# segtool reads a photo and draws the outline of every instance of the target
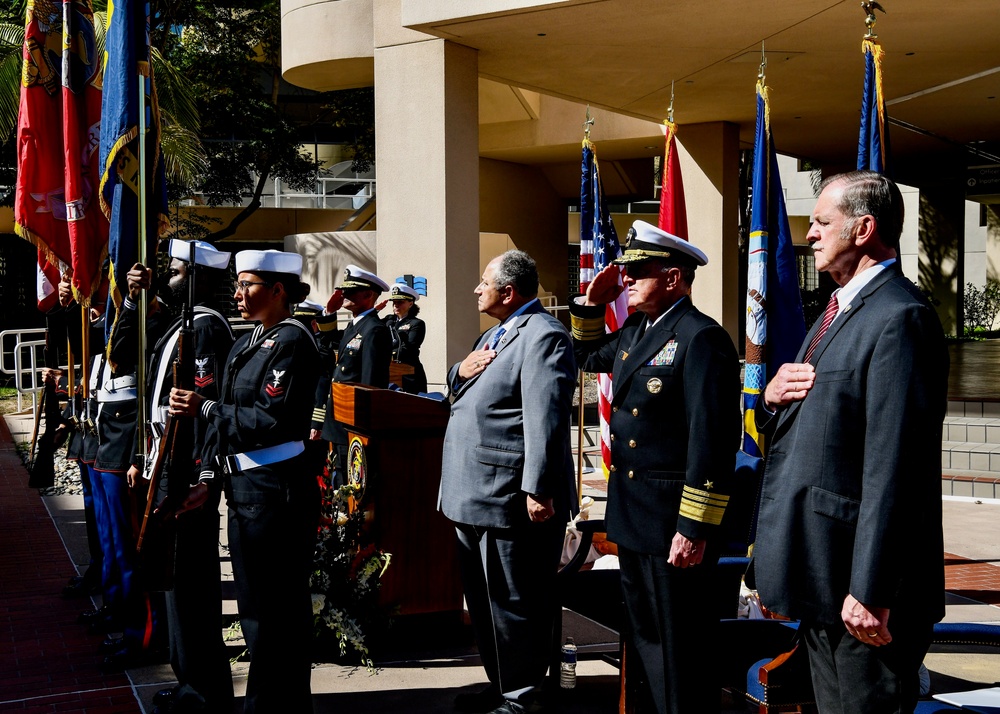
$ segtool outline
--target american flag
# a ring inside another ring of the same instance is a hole
[[[580,216],[581,244],[580,255],[580,292],[585,293],[595,274],[621,255],[617,234],[609,213],[601,184],[595,147],[588,138],[583,141]],[[601,433],[601,444],[604,475],[608,478],[611,455],[609,426],[613,391],[610,374],[600,374],[598,378],[599,386],[598,408]],[[606,306],[605,327],[607,333],[615,332],[628,316],[627,296],[624,290],[616,300]]]

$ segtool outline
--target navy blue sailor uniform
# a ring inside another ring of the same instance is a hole
[[[232,707],[233,691],[229,658],[221,632],[222,608],[221,571],[219,553],[219,507],[221,489],[213,479],[208,501],[200,508],[183,514],[176,524],[174,586],[166,595],[171,664],[178,681],[174,704],[202,706],[214,711],[226,711]],[[210,307],[198,305],[193,308],[194,317],[191,349],[194,356],[194,391],[207,399],[219,399],[223,367],[234,343],[233,333],[225,316]],[[177,358],[179,333],[183,318],[177,318],[154,347],[147,375],[151,422],[161,430],[166,421],[170,390],[174,386],[172,365]],[[168,464],[161,475],[157,503],[166,497],[170,479],[182,479],[189,486],[199,481],[200,465],[197,459],[204,449],[208,422],[194,419],[193,445],[195,458],[194,468],[187,473],[173,472]],[[146,463],[155,459],[158,440],[154,439]]]
[[[266,330],[260,325],[237,341],[227,360],[219,401],[203,401],[200,415],[210,423],[202,459],[202,481],[221,480],[229,508],[229,537],[241,624],[251,658],[245,705],[245,712],[312,711],[310,684],[312,611],[309,578],[320,508],[319,488],[303,442],[308,439],[315,390],[320,368],[316,343],[310,329],[292,317]]]
[[[606,518],[609,540],[618,544],[631,643],[639,655],[657,712],[707,712],[719,709],[718,687],[684,686],[711,676],[712,634],[718,622],[712,586],[722,524],[726,513],[740,432],[738,357],[730,337],[715,321],[699,312],[688,297],[682,297],[653,325],[643,313],[634,313],[614,334],[604,334],[605,306],[586,306],[570,301],[574,351],[582,371],[612,374],[611,457]],[[692,540],[707,540],[707,550],[701,565],[678,569],[668,563],[672,540],[677,531]]]
[[[424,368],[420,360],[420,348],[426,336],[426,326],[423,320],[409,315],[401,320],[395,315],[389,315],[382,320],[390,332],[392,355],[393,359],[397,362],[414,367],[414,373],[403,377],[401,387],[404,391],[411,393],[425,392],[427,388],[427,380]]]
[[[375,311],[371,310],[356,322],[349,323],[343,331],[338,351],[337,361],[331,377],[331,383],[357,383],[387,389],[389,380],[389,364],[391,360],[391,337],[388,329],[382,322]],[[339,483],[343,482],[343,469],[347,459],[348,438],[346,428],[334,420],[332,393],[328,391],[322,437],[333,444],[337,451],[337,465]]]
[[[98,404],[97,417],[98,446],[93,467],[92,483],[95,499],[102,498],[110,526],[111,552],[104,552],[106,574],[110,565],[112,578],[117,578],[121,584],[121,600],[112,606],[124,626],[124,649],[133,654],[158,646],[164,631],[157,602],[150,599],[141,582],[136,559],[136,536],[133,525],[137,519],[125,475],[134,459],[138,417],[137,378],[139,320],[144,318],[139,314],[138,305],[126,296],[112,330],[107,358],[99,369],[97,400]],[[162,302],[152,302],[146,321],[147,346],[151,347],[162,335],[169,321],[169,314]]]
[[[314,332],[320,357],[321,369],[317,385],[311,427],[317,431],[323,432],[327,414],[328,402],[331,397],[331,385],[333,373],[336,368],[337,350],[344,333],[338,327],[337,314],[321,315],[314,318],[315,331]]]

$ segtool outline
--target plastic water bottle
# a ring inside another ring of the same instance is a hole
[[[561,649],[562,657],[560,668],[560,687],[564,689],[575,689],[576,680],[577,647],[572,637],[567,637],[565,642]]]

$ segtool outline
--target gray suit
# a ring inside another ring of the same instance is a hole
[[[555,578],[566,521],[576,500],[570,444],[570,411],[575,382],[575,366],[571,339],[565,328],[536,303],[508,324],[495,358],[482,373],[457,386],[458,364],[448,372],[454,400],[444,443],[439,509],[456,524],[464,589],[481,656],[490,681],[509,698],[540,684],[545,674],[553,627]],[[528,520],[526,495],[553,499],[556,515],[542,524]],[[476,349],[488,344],[496,327],[479,338]]]

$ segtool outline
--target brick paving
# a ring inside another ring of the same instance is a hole
[[[37,491],[27,487],[27,474],[16,452],[5,420],[0,417],[0,712],[50,713],[131,714],[142,711],[125,674],[104,675],[98,670],[100,637],[88,635],[84,627],[76,623],[77,615],[90,604],[85,600],[66,600],[59,597],[59,592],[76,570]]]
[[[972,560],[956,555],[945,553],[945,564],[946,590],[954,594],[986,604],[995,605],[1000,605],[1000,561],[995,560],[985,561]]]

